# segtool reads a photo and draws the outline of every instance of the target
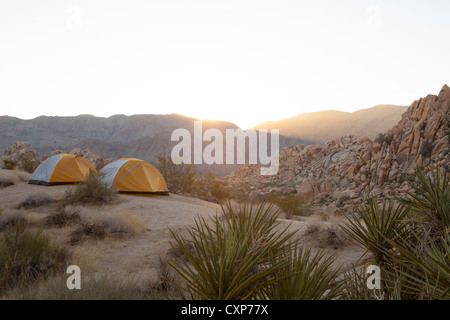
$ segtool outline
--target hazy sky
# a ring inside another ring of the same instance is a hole
[[[99,116],[110,116],[114,114],[178,113],[195,117],[229,120],[246,129],[267,120],[277,120],[303,113],[330,109],[352,111],[386,103],[406,105],[427,94],[437,94],[445,83],[450,84],[450,0],[341,1],[331,0],[290,1],[284,0],[212,0],[196,1],[182,0],[72,1],[0,0],[0,114],[29,119],[41,115],[75,115],[87,113]]]

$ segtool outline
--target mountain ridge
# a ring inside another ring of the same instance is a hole
[[[377,134],[387,131],[401,119],[402,114],[409,108],[405,106],[389,105],[378,105],[374,107],[363,109],[352,112],[347,112],[335,110],[326,110],[322,111],[305,113],[292,117],[276,121],[268,121],[256,126],[251,129],[279,129],[281,134],[292,137],[313,141],[317,143],[323,144],[332,139],[345,135],[353,135],[363,137],[375,138]]]

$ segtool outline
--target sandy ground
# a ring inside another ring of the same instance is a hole
[[[145,196],[125,195],[121,194],[119,203],[112,206],[98,207],[92,210],[100,211],[117,210],[129,213],[138,218],[142,226],[142,231],[136,235],[123,239],[114,239],[92,240],[80,245],[71,246],[74,253],[74,264],[79,264],[87,272],[95,274],[106,274],[119,277],[132,277],[146,283],[157,280],[159,260],[166,255],[170,248],[171,235],[169,229],[176,233],[183,232],[187,226],[192,225],[197,216],[210,216],[221,210],[219,205],[201,200],[177,195],[163,196]],[[280,219],[280,227],[289,226],[289,230],[296,231],[303,243],[314,251],[324,250],[328,253],[335,255],[337,265],[343,264],[348,267],[355,263],[363,254],[362,250],[347,241],[337,226],[336,222],[330,221],[323,221],[318,218],[304,218],[300,221]],[[0,207],[4,213],[9,212],[25,213],[35,219],[43,218],[55,209],[50,206],[24,210],[16,210],[17,205],[31,195],[38,194],[44,195],[54,198],[62,197],[67,189],[74,186],[54,186],[48,187],[19,183],[19,184],[0,189]],[[55,241],[68,245],[68,235],[71,229],[67,227],[60,229],[55,228],[45,231],[50,233]]]

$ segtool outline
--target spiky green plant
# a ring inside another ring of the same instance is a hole
[[[409,228],[405,221],[408,214],[408,205],[385,199],[380,207],[375,198],[368,199],[368,204],[364,204],[358,208],[358,212],[361,218],[349,217],[344,225],[341,225],[342,229],[347,233],[352,241],[363,248],[372,253],[377,263],[382,264],[386,263],[389,259],[386,255],[386,250],[392,249],[392,242],[399,238],[408,238]]]
[[[412,198],[403,200],[406,204],[410,205],[412,210],[415,214],[415,221],[423,226],[427,233],[432,235],[432,237],[439,237],[450,230],[450,175],[445,173],[441,173],[440,168],[429,174],[425,174],[421,172],[417,173],[416,180],[411,184],[415,191],[408,194]]]
[[[396,251],[386,252],[397,265],[395,277],[385,280],[388,289],[392,289],[395,284],[392,279],[397,282],[401,281],[402,285],[400,289],[401,293],[399,296],[402,298],[406,297],[409,299],[450,299],[450,237],[448,232],[444,235],[440,241],[436,242],[429,236],[422,237],[417,233],[413,232],[413,236],[417,239],[415,245],[408,241],[403,240],[392,244]]]
[[[340,269],[332,267],[336,259],[332,256],[326,256],[324,252],[319,252],[313,255],[310,249],[305,249],[295,244],[291,247],[287,247],[283,250],[274,256],[274,261],[287,261],[288,263],[282,266],[273,276],[273,277],[262,290],[264,298],[272,300],[329,300],[337,298],[341,294],[342,282],[337,280]]]
[[[277,212],[273,210],[273,206],[264,204],[257,206],[242,204],[236,211],[229,203],[222,207],[223,216],[215,215],[208,221],[202,217],[197,218],[194,227],[187,229],[190,238],[186,239],[172,231],[171,232],[175,242],[171,244],[187,258],[171,265],[184,281],[184,285],[180,283],[175,284],[183,298],[209,300],[231,300],[250,299],[258,296],[262,287],[267,285],[267,281],[271,281],[279,270],[288,264],[288,260],[282,260],[270,263],[270,257],[287,246],[291,246],[290,240],[294,234],[285,228],[279,229],[276,222]]]

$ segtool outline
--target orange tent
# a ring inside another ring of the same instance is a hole
[[[85,180],[93,172],[97,173],[96,169],[85,159],[75,155],[69,154],[58,154],[47,159],[39,165],[32,175],[29,181],[30,184],[52,185],[59,184],[65,184],[76,183]]]
[[[132,158],[122,158],[105,166],[100,172],[101,179],[111,188],[116,188],[119,192],[134,193],[143,193],[168,194],[168,189],[165,180],[159,171],[153,166],[143,160]]]

